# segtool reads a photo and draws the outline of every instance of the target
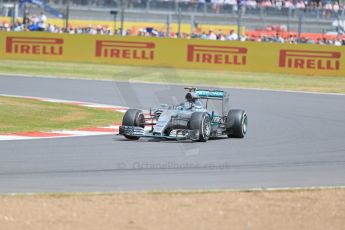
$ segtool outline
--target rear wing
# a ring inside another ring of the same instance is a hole
[[[230,108],[229,98],[229,94],[226,92],[222,90],[212,90],[202,89],[198,89],[194,87],[186,87],[185,89],[192,93],[199,99],[206,99],[206,109],[208,108],[209,100],[220,100],[221,102],[221,107],[222,111],[221,112],[222,116],[226,116]]]
[[[196,89],[195,92],[198,98],[203,99],[207,99],[222,100],[225,96],[225,92],[221,90],[208,90]]]

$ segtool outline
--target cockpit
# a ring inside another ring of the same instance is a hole
[[[182,110],[201,111],[205,111],[204,106],[201,100],[198,99],[196,95],[190,92],[185,95],[186,101],[180,104],[177,108],[177,109]]]

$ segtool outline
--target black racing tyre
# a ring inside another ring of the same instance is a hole
[[[244,138],[247,132],[248,122],[247,114],[242,110],[230,110],[228,113],[228,115],[226,121],[226,131],[229,138]]]
[[[190,122],[190,128],[193,130],[199,130],[199,135],[197,141],[201,142],[205,142],[210,138],[211,130],[211,120],[209,115],[205,112],[194,112],[191,117]]]
[[[138,126],[144,128],[145,118],[144,120],[144,115],[142,111],[137,109],[131,109],[127,110],[123,118],[122,123],[123,126]],[[128,139],[133,140],[137,140],[141,137],[127,135],[123,135]]]

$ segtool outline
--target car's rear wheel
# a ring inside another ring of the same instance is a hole
[[[142,111],[137,109],[131,109],[127,110],[123,118],[122,123],[123,126],[138,126],[144,128],[145,118],[144,120],[144,115]],[[128,135],[124,135],[127,139],[134,140],[138,140],[140,137]]]
[[[192,114],[190,122],[190,127],[192,130],[199,131],[199,134],[196,140],[196,141],[205,142],[210,138],[211,128],[211,121],[210,117],[207,113],[203,112],[196,112]]]
[[[247,114],[242,110],[230,110],[227,117],[226,122],[226,128],[227,136],[231,138],[244,138],[247,132],[248,122]]]

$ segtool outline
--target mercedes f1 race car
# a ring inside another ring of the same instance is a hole
[[[137,140],[142,137],[181,140],[190,140],[194,141],[205,142],[211,138],[218,137],[225,135],[231,138],[242,138],[246,135],[248,122],[247,114],[244,110],[232,109],[225,109],[229,107],[229,99],[228,95],[225,91],[217,90],[204,90],[191,87],[188,87],[185,97],[186,101],[178,105],[173,106],[169,106],[165,104],[161,105],[158,109],[150,109],[149,115],[145,117],[143,110],[133,109],[127,110],[123,117],[122,124],[119,128],[119,134],[131,140]],[[207,109],[211,101],[221,101],[221,111],[218,115],[214,110]]]

